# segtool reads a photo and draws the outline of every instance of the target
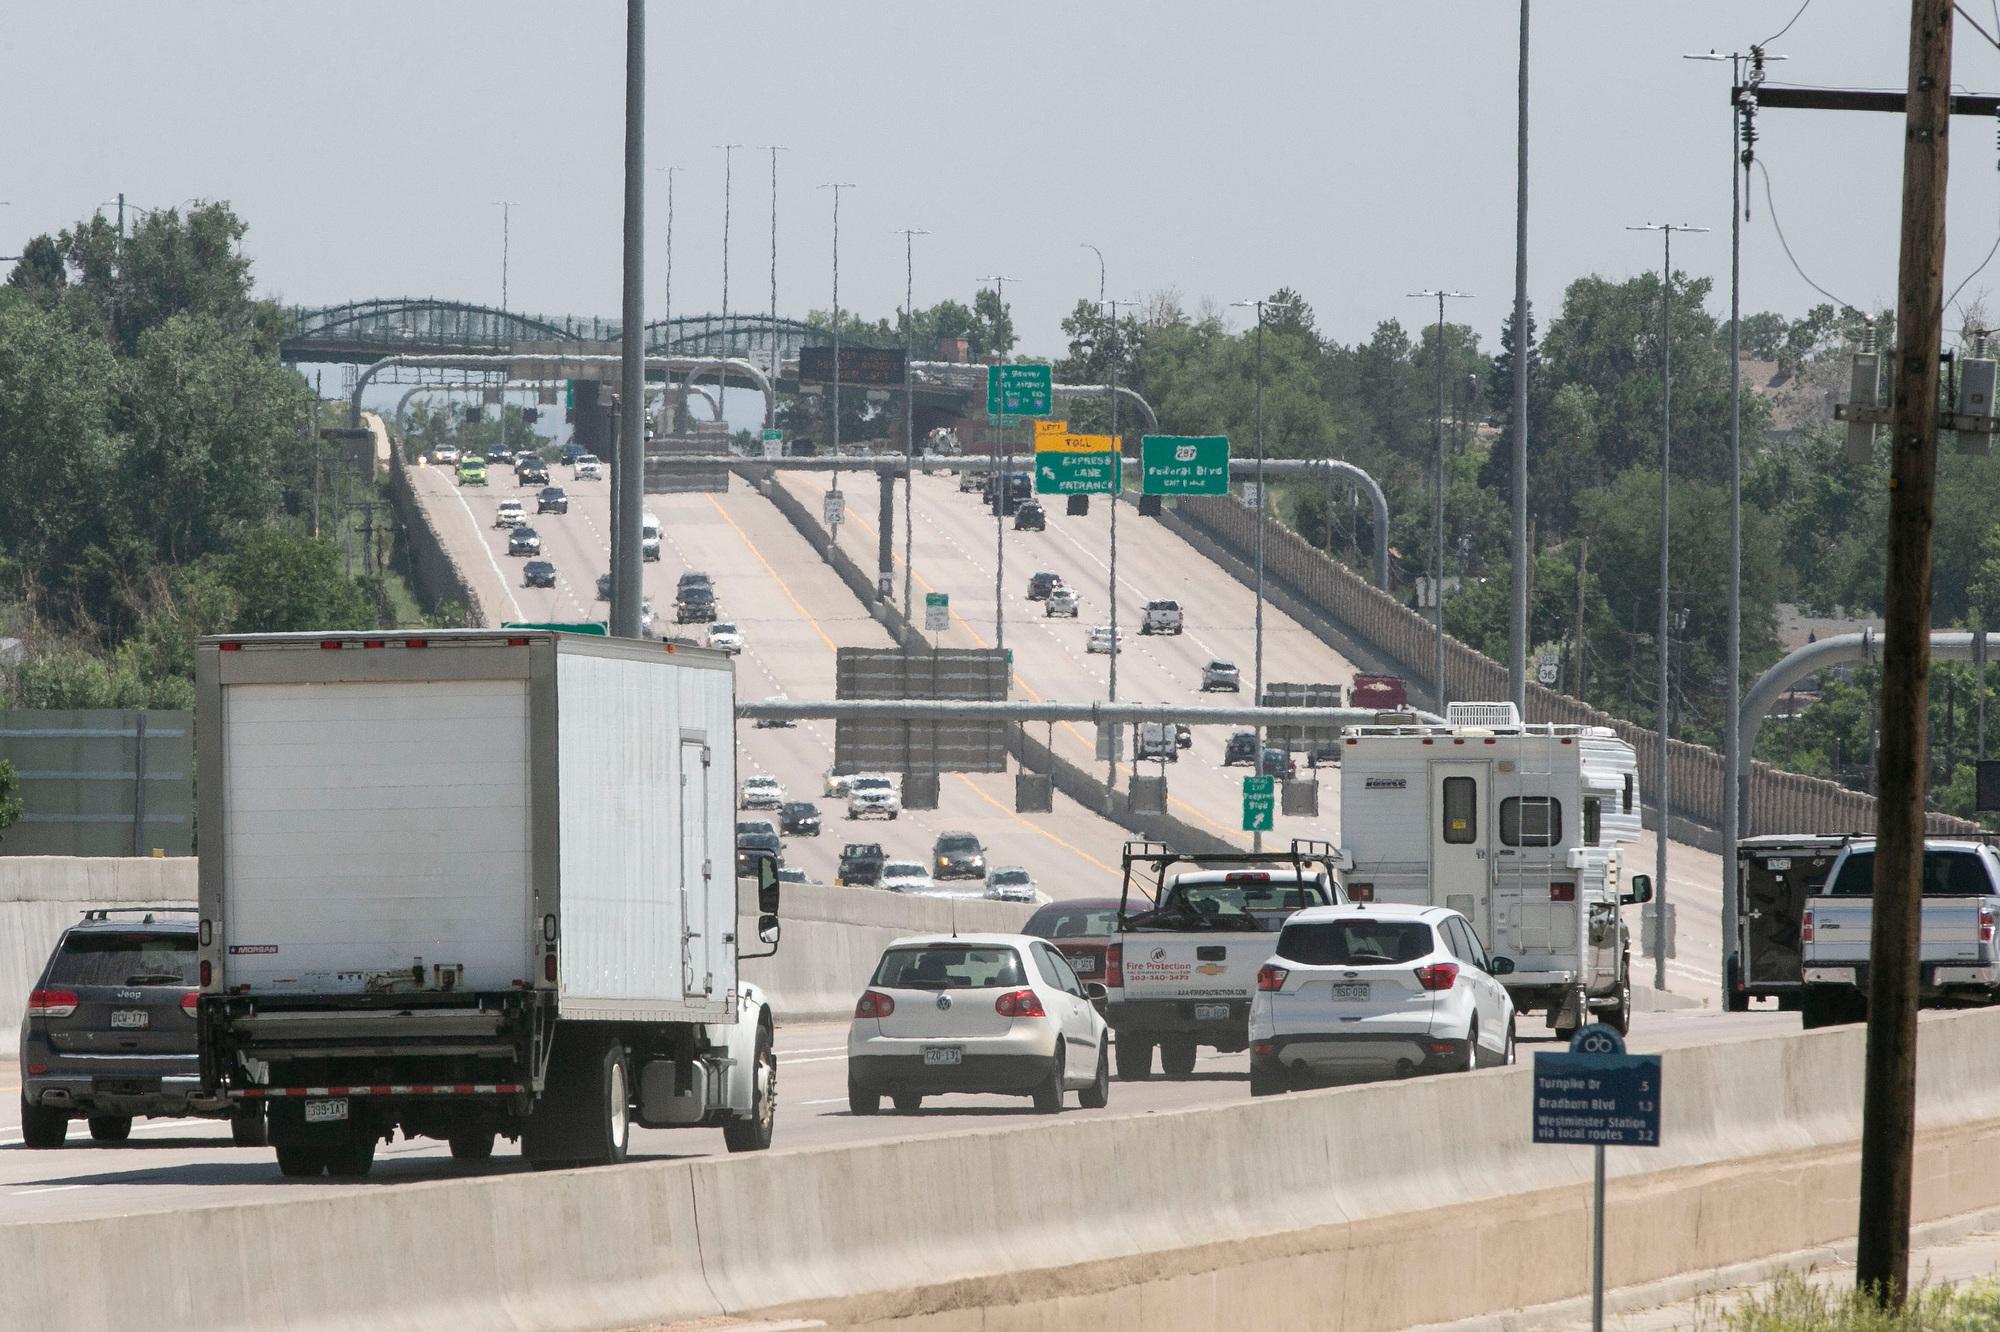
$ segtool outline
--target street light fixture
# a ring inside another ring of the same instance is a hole
[[[1098,305],[1101,312],[1105,306],[1105,261],[1101,250],[1095,244],[1088,242],[1082,242],[1079,247],[1090,249],[1096,256],[1099,269],[1099,290]]]
[[[1661,349],[1663,406],[1660,464],[1659,594],[1657,624],[1658,715],[1656,736],[1655,777],[1657,805],[1654,958],[1654,988],[1665,990],[1668,946],[1667,879],[1667,848],[1671,825],[1671,805],[1669,785],[1670,703],[1670,502],[1671,426],[1671,238],[1676,232],[1705,233],[1710,228],[1681,223],[1648,223],[1625,227],[1629,231],[1649,231],[1662,233],[1663,245]]]
[[[1438,308],[1434,351],[1437,391],[1434,419],[1433,498],[1433,543],[1430,593],[1433,605],[1434,637],[1434,704],[1439,714],[1443,715],[1448,699],[1445,678],[1444,619],[1444,517],[1446,476],[1442,426],[1445,406],[1445,300],[1470,298],[1471,294],[1454,290],[1425,289],[1407,294],[1414,298],[1436,299]],[[1521,333],[1517,330],[1517,356],[1525,354]]]
[[[815,187],[832,191],[832,316],[833,376],[831,406],[831,440],[833,454],[837,461],[840,450],[840,315],[838,271],[839,249],[839,214],[841,191],[855,186],[852,182],[828,182]],[[839,523],[837,518],[830,526],[830,538],[837,543]],[[831,492],[838,493],[838,469],[831,473]]]
[[[489,206],[496,206],[502,208],[503,216],[502,297],[500,307],[503,311],[509,308],[510,217],[512,207],[517,205],[518,201],[508,200],[490,201]]]

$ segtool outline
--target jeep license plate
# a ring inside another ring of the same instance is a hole
[[[150,1013],[146,1010],[114,1010],[110,1013],[110,1026],[114,1029],[130,1029],[134,1030],[147,1029],[150,1024]]]
[[[1196,1004],[1194,1008],[1194,1020],[1199,1021],[1226,1021],[1230,1015],[1229,1004]]]
[[[961,1047],[925,1047],[923,1051],[923,1061],[926,1066],[956,1066],[961,1064],[963,1052]]]
[[[346,1097],[335,1099],[310,1099],[303,1102],[304,1120],[307,1124],[346,1121],[349,1116],[349,1105]]]

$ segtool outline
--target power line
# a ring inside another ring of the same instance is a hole
[[[1800,278],[1817,292],[1843,309],[1860,310],[1857,306],[1843,300],[1815,282],[1805,272],[1790,248],[1775,210],[1770,174],[1762,159],[1756,159],[1754,164],[1763,177],[1768,210],[1775,231],[1785,254]]]
[[[1767,47],[1784,36],[1810,6],[1813,0],[1804,0],[1799,9],[1795,12],[1790,20],[1776,34],[1759,44]]]
[[[1954,0],[1954,8],[1960,17],[1964,18],[1977,32],[1991,44],[2000,49],[2000,40],[1983,28],[1971,14],[1967,12],[1963,5]],[[1996,27],[2000,27],[2000,4],[1996,4]]]

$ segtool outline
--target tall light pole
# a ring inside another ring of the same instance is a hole
[[[828,182],[816,187],[832,191],[832,304],[833,377],[831,405],[831,437],[832,451],[837,460],[840,450],[840,312],[838,271],[839,249],[839,215],[841,190],[854,187],[852,182]],[[832,491],[838,492],[838,469],[831,473]],[[839,522],[835,521],[831,526],[830,537],[837,542]]]
[[[1471,294],[1454,290],[1427,289],[1408,294],[1416,298],[1436,299],[1438,310],[1434,348],[1436,367],[1436,407],[1434,416],[1433,501],[1433,535],[1431,581],[1434,631],[1434,702],[1439,714],[1443,713],[1448,701],[1445,673],[1443,578],[1446,474],[1442,427],[1445,405],[1445,302],[1449,299],[1470,298]],[[1522,339],[1517,325],[1517,358]]]
[[[1724,721],[1723,760],[1726,784],[1723,818],[1724,846],[1734,848],[1742,835],[1741,806],[1736,775],[1739,768],[1741,672],[1741,344],[1740,291],[1741,189],[1749,155],[1742,143],[1743,118],[1755,110],[1754,86],[1762,81],[1764,63],[1787,58],[1758,51],[1751,78],[1752,89],[1731,115],[1731,305],[1730,564],[1727,635],[1727,698]],[[1737,871],[1733,855],[1725,855],[1723,879],[1723,932],[1725,1008],[1733,997],[1727,959],[1741,957]],[[1686,55],[1683,59],[1732,62],[1733,87],[1743,86],[1745,53],[1735,52],[1725,55],[1712,52]],[[1740,156],[1744,171],[1737,170]]]
[[[519,201],[501,200],[491,201],[490,206],[502,207],[503,217],[502,291],[500,307],[503,311],[509,308],[509,296],[508,291],[510,244],[510,209]]]
[[[930,235],[925,229],[905,228],[899,232],[906,239],[905,371],[906,459],[904,533],[905,538],[903,599],[905,617],[914,623],[913,586],[913,498],[915,467],[913,370],[915,325],[913,299],[913,243],[915,237]]]
[[[1658,708],[1655,773],[1658,816],[1654,913],[1654,987],[1665,990],[1668,944],[1667,885],[1667,853],[1671,824],[1668,750],[1671,737],[1670,712],[1670,478],[1671,456],[1671,236],[1677,232],[1702,233],[1710,229],[1686,224],[1650,223],[1627,227],[1627,231],[1656,231],[1663,236],[1662,347],[1662,430],[1660,454],[1660,487],[1659,596],[1657,614],[1657,676]]]
[[[733,152],[745,146],[736,142],[712,146],[725,153],[724,217],[721,259],[721,341],[718,355],[731,355],[730,334],[730,245],[732,233]],[[726,401],[727,379],[725,374],[718,372],[717,379],[718,402]]]
[[[996,457],[995,467],[989,474],[995,477],[994,506],[996,522],[995,613],[995,648],[1004,652],[1004,536],[1009,482],[1004,430],[1004,416],[995,417],[994,453]],[[976,278],[980,282],[993,282],[999,309],[1004,314],[1004,286],[1006,282],[1021,280],[1005,274]]]
[[[780,376],[780,360],[779,343],[776,331],[777,318],[778,180],[778,153],[790,150],[783,145],[765,145],[765,149],[770,153],[770,202],[771,206],[770,255],[770,376],[774,385]],[[775,393],[767,398],[766,429],[775,426]]]
[[[666,202],[665,273],[662,315],[662,351],[671,354],[673,336],[671,327],[672,309],[671,300],[673,265],[674,196],[674,175],[686,168],[675,165],[652,168],[666,176],[667,184]],[[662,421],[662,435],[678,420],[671,374],[669,374],[663,389],[662,410],[669,415]]]
[[[1099,271],[1099,290],[1098,305],[1100,312],[1105,308],[1105,277],[1106,273],[1104,257],[1099,247],[1092,243],[1082,242],[1079,247],[1089,249],[1096,255]],[[1116,404],[1116,395],[1114,394],[1114,411]]]
[[[1109,655],[1108,700],[1117,701],[1118,624],[1117,607],[1117,523],[1124,470],[1124,454],[1119,433],[1119,409],[1118,372],[1123,353],[1123,344],[1118,322],[1120,304],[1132,308],[1140,303],[1136,300],[1102,302],[1110,314],[1108,369],[1112,409],[1111,426],[1115,459],[1114,488],[1110,501],[1107,597],[1113,650]],[[1107,787],[1115,787],[1118,757],[1113,753],[1108,764]]]
[[[644,361],[643,286],[643,239],[645,164],[645,0],[627,0],[627,28],[624,179],[621,401],[616,466],[613,472],[615,507],[611,633],[634,639],[641,635],[642,572],[640,542],[643,505]]]
[[[1254,415],[1256,510],[1253,700],[1261,706],[1263,700],[1265,529],[1265,517],[1269,501],[1265,479],[1265,450],[1263,432],[1263,343],[1265,299],[1232,302],[1232,308],[1254,308],[1256,315],[1255,355],[1255,400]],[[1264,727],[1260,722],[1256,729],[1257,760],[1255,772],[1264,776]],[[1253,851],[1261,851],[1262,831],[1253,831]]]
[[[1509,645],[1509,680],[1511,699],[1525,720],[1526,662],[1530,630],[1528,600],[1529,566],[1527,508],[1528,381],[1530,348],[1527,284],[1530,0],[1520,0],[1517,107],[1516,264],[1514,299],[1512,505],[1512,576]]]

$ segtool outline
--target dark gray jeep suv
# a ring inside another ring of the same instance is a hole
[[[93,909],[64,933],[32,991],[20,1030],[21,1110],[24,1142],[30,1148],[57,1148],[65,1142],[70,1118],[85,1118],[93,1138],[103,1143],[126,1140],[134,1117],[228,1117],[237,1146],[263,1146],[266,1136],[261,1106],[235,1111],[226,1100],[201,1088],[197,1050],[197,930],[192,911],[157,908]]]

